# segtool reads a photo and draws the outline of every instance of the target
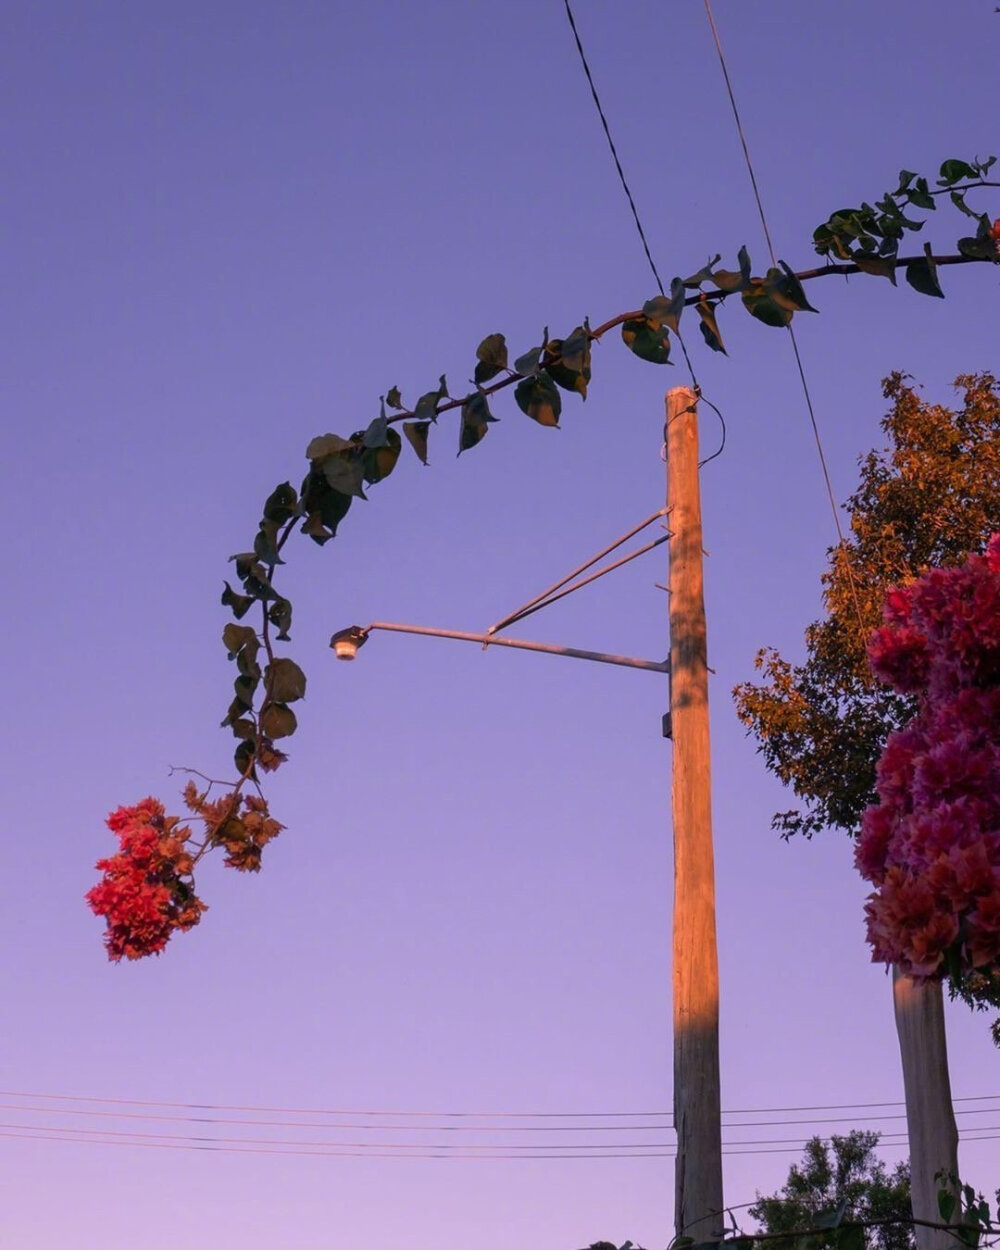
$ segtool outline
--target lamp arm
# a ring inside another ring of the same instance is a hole
[[[373,622],[366,628],[365,633],[375,630],[405,633],[478,643],[484,648],[500,646],[538,652],[664,674],[669,672],[669,660],[653,661],[538,642],[420,626],[383,622]]]

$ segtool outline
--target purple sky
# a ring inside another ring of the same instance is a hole
[[[323,550],[297,540],[284,579],[297,611],[291,650],[310,680],[290,763],[268,784],[275,813],[289,827],[252,879],[209,864],[200,881],[211,911],[159,959],[113,968],[82,897],[112,842],[101,823],[109,809],[155,792],[177,807],[176,763],[226,775],[232,743],[217,727],[231,695],[218,596],[228,555],[251,544],[263,498],[282,479],[300,480],[310,436],[363,428],[392,384],[411,401],[445,374],[460,395],[482,336],[503,330],[514,350],[636,306],[655,292],[558,0],[506,3],[28,3],[12,0],[0,28],[6,143],[2,311],[7,721],[2,1090],[196,1104],[407,1111],[646,1112],[670,1108],[668,748],[659,735],[666,683],[652,675],[384,634],[349,668],[325,649],[331,630],[375,618],[481,630],[663,503],[662,394],[688,375],[636,361],[611,334],[596,350],[588,403],[567,399],[561,432],[540,429],[499,396],[488,441],[456,461],[456,423],[443,417],[425,471],[409,453]],[[728,448],[704,473],[722,1001],[723,1107],[734,1109],[892,1101],[902,1098],[887,976],[868,961],[849,843],[838,834],[786,846],[768,822],[791,799],[765,774],[727,696],[764,643],[797,657],[834,527],[787,339],[732,308],[720,318],[730,357],[712,356],[687,328],[701,384],[728,420]],[[571,1249],[602,1237],[664,1246],[672,1226],[672,1159],[511,1160],[339,1158],[83,1144],[0,1136],[2,1242],[35,1250],[262,1250],[360,1245],[421,1250]],[[811,264],[811,229],[836,208],[882,194],[902,166],[933,175],[941,159],[996,152],[998,18],[987,1],[745,5],[719,0],[716,12],[778,251],[797,268]],[[577,21],[661,271],[684,274],[746,242],[760,272],[766,252],[702,5],[577,1]],[[996,367],[997,274],[976,269],[944,272],[944,302],[872,278],[811,288],[822,315],[795,321],[838,499],[854,488],[857,458],[879,438],[880,376],[901,368],[946,402],[955,374]],[[664,563],[656,554],[524,624],[522,636],[661,659],[666,650]],[[4,1093],[2,1124],[202,1136],[333,1141],[334,1132],[76,1116]],[[780,1184],[803,1136],[873,1124],[845,1110],[846,1122],[725,1129],[726,1142],[792,1139],[770,1152],[726,1156],[727,1200],[736,1205]],[[955,1095],[1000,1095],[986,1018],[948,1008]],[[455,1144],[671,1141],[667,1130],[603,1134],[422,1132],[420,1140]],[[1000,1139],[962,1145],[963,1172],[982,1187],[1000,1183]],[[950,251],[961,225],[945,211],[926,236]],[[358,1129],[338,1140],[412,1141],[415,1134]],[[962,1127],[1000,1125],[999,1102]],[[715,448],[719,428],[704,411],[704,448]]]

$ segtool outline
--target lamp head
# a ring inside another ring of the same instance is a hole
[[[359,649],[368,640],[368,630],[354,624],[333,634],[330,641],[330,645],[339,660],[349,661],[355,658]]]

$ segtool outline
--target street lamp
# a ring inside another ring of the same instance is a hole
[[[527,650],[615,665],[663,674],[669,672],[670,660],[653,661],[538,642],[500,637],[489,634],[477,634],[420,626],[386,622],[374,622],[365,627],[354,625],[338,631],[332,636],[330,645],[339,660],[348,661],[355,659],[358,651],[367,641],[370,633],[375,630],[405,633],[479,643],[484,650],[491,646],[496,646]]]
[[[336,632],[331,638],[330,645],[334,651],[337,659],[345,661],[351,661],[355,659],[358,651],[367,641],[371,626],[367,630],[355,625]]]

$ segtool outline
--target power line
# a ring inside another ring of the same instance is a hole
[[[660,294],[665,296],[665,288],[653,258],[634,198],[625,175],[591,71],[581,40],[569,0],[564,0],[565,9],[579,55],[604,132],[607,139],[617,172],[629,204],[645,254]],[[692,362],[678,328],[676,332],[695,391],[700,391]]]
[[[772,266],[777,266],[777,259],[749,149],[711,5],[711,0],[703,0],[728,94],[755,200],[769,252]],[[818,455],[840,545],[846,543],[812,399],[794,329],[790,321],[786,327],[792,347]],[[853,572],[848,561],[845,565],[860,629],[864,631],[864,620]]]
[[[556,1151],[590,1152],[610,1149],[611,1143],[556,1143],[549,1145],[497,1142],[479,1144],[400,1141],[396,1140],[383,1142],[339,1140],[321,1141],[306,1139],[243,1137],[222,1135],[209,1137],[188,1133],[145,1132],[129,1129],[76,1128],[62,1125],[53,1126],[0,1122],[2,1130],[68,1134],[74,1137],[121,1138],[161,1141],[207,1142],[240,1145],[258,1145],[289,1147],[303,1146],[368,1151],[386,1149],[427,1152],[432,1151],[479,1153],[498,1150],[511,1152],[540,1151],[546,1154]],[[802,1150],[807,1139],[800,1137],[741,1139],[723,1142],[724,1146],[741,1149],[746,1147],[788,1145]],[[612,1144],[615,1151],[675,1150],[672,1142],[617,1142]],[[907,1133],[898,1131],[879,1135],[886,1146],[902,1144],[887,1138],[906,1140]],[[1000,1125],[976,1126],[977,1133],[1000,1132]]]
[[[376,1144],[371,1148],[347,1149],[338,1143],[296,1144],[258,1144],[258,1139],[170,1138],[165,1135],[149,1134],[141,1141],[138,1134],[110,1134],[98,1137],[96,1130],[46,1129],[23,1126],[0,1126],[0,1138],[62,1142],[80,1145],[95,1145],[197,1151],[213,1151],[218,1153],[345,1158],[484,1160],[571,1160],[614,1159],[655,1159],[676,1157],[676,1151],[647,1149],[640,1152],[609,1151],[602,1153],[554,1153],[559,1147],[544,1153],[510,1153],[509,1147],[483,1147],[481,1151],[467,1150],[447,1152],[437,1145],[421,1153],[405,1152],[392,1143]],[[803,1144],[789,1145],[769,1144],[763,1148],[740,1149],[749,1143],[731,1143],[722,1148],[725,1156],[800,1153]],[[963,1142],[1000,1140],[1000,1133],[962,1137]],[[902,1143],[878,1143],[883,1148],[898,1148]]]
[[[34,1114],[178,1124],[187,1123],[244,1127],[299,1128],[338,1131],[348,1130],[375,1133],[394,1131],[445,1134],[507,1133],[554,1134],[595,1133],[604,1135],[626,1132],[672,1132],[674,1127],[669,1120],[662,1122],[598,1124],[519,1124],[508,1128],[495,1123],[461,1124],[436,1124],[367,1122],[355,1120],[323,1120],[306,1123],[299,1120],[236,1118],[231,1116],[168,1114],[158,1112],[70,1107],[53,1108],[19,1103],[0,1103],[0,1110]],[[730,1120],[723,1123],[722,1128],[766,1128],[798,1125],[880,1123],[906,1119],[905,1112],[842,1116],[827,1116],[787,1119]],[[957,1116],[995,1114],[1000,1108],[990,1106],[956,1111]]]
[[[196,1111],[217,1111],[256,1114],[370,1117],[374,1118],[536,1120],[565,1119],[628,1119],[671,1118],[670,1110],[602,1111],[449,1111],[356,1108],[326,1108],[154,1100],[108,1096],[70,1094],[34,1091],[0,1090],[0,1098],[56,1102],[95,1103],[110,1106],[149,1107]],[[722,1115],[757,1115],[796,1114],[814,1111],[842,1111],[905,1107],[903,1100],[887,1100],[789,1106],[739,1107],[723,1110]],[[951,1099],[955,1103],[1000,1102],[1000,1093],[960,1096]],[[608,1126],[595,1126],[603,1130]]]

